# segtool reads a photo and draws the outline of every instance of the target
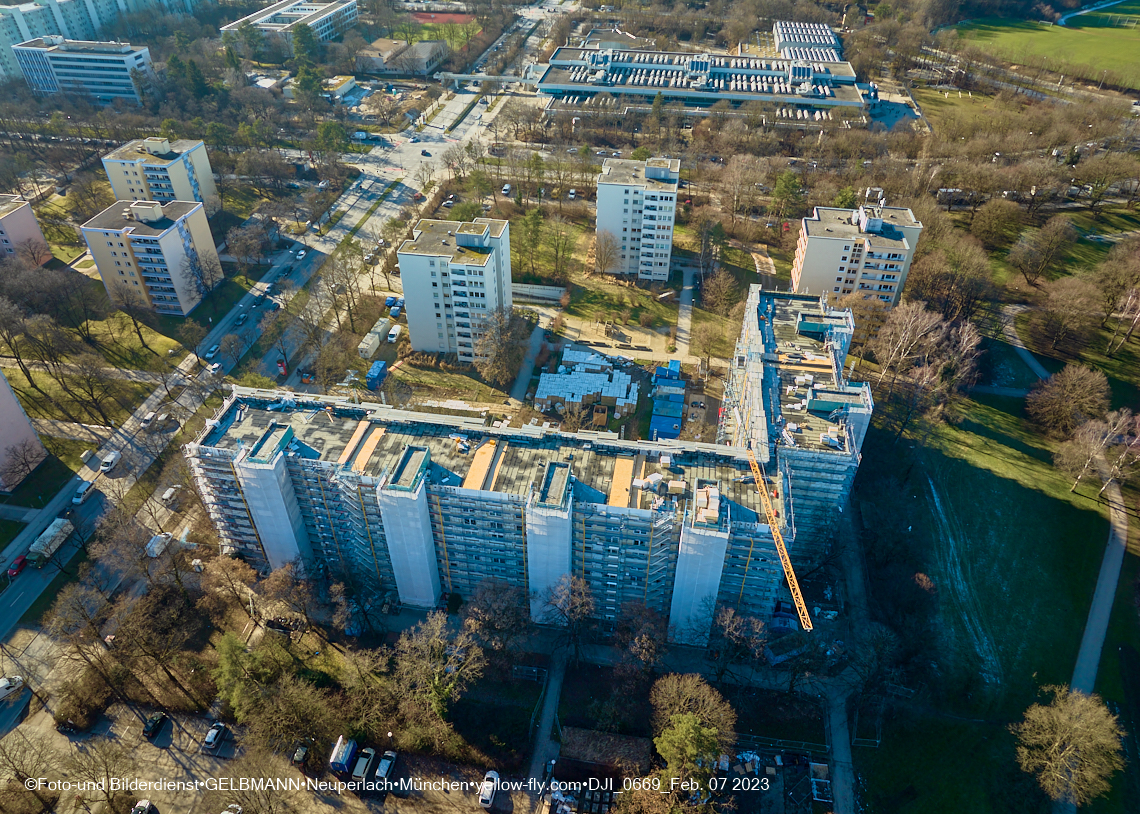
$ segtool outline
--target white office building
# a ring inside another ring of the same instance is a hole
[[[343,34],[355,25],[358,17],[357,0],[335,0],[331,2],[310,2],[306,0],[283,0],[259,11],[221,27],[222,32],[236,32],[245,23],[260,29],[267,36],[283,40],[291,45],[292,35],[298,25],[307,25],[312,29],[318,41],[329,41]]]
[[[414,350],[443,353],[456,353],[462,362],[475,362],[475,345],[480,333],[480,325],[485,316],[501,307],[509,310],[512,305],[510,235],[508,221],[478,218],[472,222],[421,220],[415,226],[412,239],[405,241],[398,250],[410,341]]]
[[[127,143],[102,158],[102,162],[115,196],[118,200],[193,201],[204,202],[217,195],[213,174],[204,141],[198,140],[171,140],[161,137],[150,137]]]
[[[148,305],[160,314],[182,316],[188,314],[202,299],[208,287],[221,281],[217,277],[220,266],[203,205],[197,202],[174,201],[167,202],[120,200],[83,225],[81,230],[112,303],[134,302]]]
[[[121,15],[160,8],[171,14],[193,14],[197,0],[32,0],[16,5],[0,5],[0,82],[20,77],[21,71],[11,46],[41,37],[55,35],[68,39],[94,41],[104,27],[117,21]]]
[[[794,292],[815,295],[828,293],[834,298],[856,293],[894,306],[899,302],[923,226],[909,208],[889,207],[880,202],[853,210],[817,206],[812,215],[803,219],[792,270],[792,284]]]
[[[613,236],[617,259],[610,271],[648,281],[666,281],[669,276],[680,164],[678,159],[653,158],[644,162],[616,159],[606,159],[597,181],[597,236],[600,241],[605,231]]]
[[[64,93],[85,96],[105,105],[121,99],[137,105],[141,101],[135,75],[146,77],[154,73],[148,48],[133,46],[127,43],[68,40],[59,35],[49,35],[14,45],[11,49],[27,83],[36,95],[47,96]]]

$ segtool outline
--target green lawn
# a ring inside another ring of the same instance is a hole
[[[960,98],[957,91],[947,91],[928,88],[916,87],[911,90],[912,95],[933,126],[937,127],[938,121],[944,114],[958,112],[973,112],[984,115],[984,111],[994,103],[993,98],[978,91],[964,92]]]
[[[980,396],[967,403],[962,422],[937,429],[926,446],[913,451],[875,429],[868,436],[856,488],[863,499],[905,515],[903,544],[934,582],[938,642],[935,646],[942,696],[937,713],[925,701],[908,712],[897,709],[887,714],[882,747],[856,751],[856,767],[866,778],[870,811],[911,812],[973,812],[1036,811],[1039,800],[1016,767],[1012,740],[1003,728],[1036,700],[1039,687],[1070,680],[1107,534],[1107,519],[1091,485],[1071,495],[1068,481],[1050,465],[1054,445],[1039,438],[1023,418],[1023,400]],[[892,478],[899,495],[884,494],[882,478]],[[1132,642],[1136,643],[1133,612]]]
[[[982,355],[980,384],[991,386],[1030,389],[1038,384],[1038,378],[1024,363],[1015,349],[1004,340],[985,337],[982,342],[983,357]]]
[[[435,368],[423,368],[413,367],[405,363],[395,370],[390,371],[391,376],[412,386],[417,397],[441,400],[451,398],[457,398],[472,402],[501,402],[509,396],[507,392],[476,379],[473,369],[470,374],[458,371],[447,371]]]
[[[1051,350],[1048,346],[1048,340],[1031,329],[1031,313],[1018,314],[1016,323],[1018,332],[1024,342],[1051,372],[1061,369],[1067,363],[1078,363],[1102,370],[1107,375],[1111,391],[1113,408],[1128,407],[1135,410],[1140,404],[1140,337],[1135,337],[1111,357],[1106,356],[1104,351],[1112,334],[1111,329],[1099,329],[1093,332],[1087,343],[1074,354]]]
[[[1127,0],[1127,1],[1074,18],[1069,24],[1082,27],[1103,26],[1114,27],[1126,22],[1130,25],[1140,25],[1140,0]]]
[[[4,373],[13,387],[21,391],[18,395],[25,410],[30,416],[68,421],[74,420],[60,409],[65,406],[80,423],[99,424],[103,422],[101,416],[86,413],[65,391],[53,375],[45,371],[32,371],[32,376],[42,389],[52,400],[47,401],[29,386],[22,372],[17,369],[4,369]],[[113,383],[112,396],[103,403],[103,409],[110,421],[121,424],[153,390],[153,386],[142,383],[115,379]],[[64,377],[70,383],[72,377]]]
[[[64,452],[64,460],[56,456],[55,451],[60,443],[68,444],[77,442],[63,442],[45,437],[43,441],[51,454],[10,495],[0,496],[0,503],[37,508],[41,508],[49,502],[75,473],[79,467],[72,468],[70,454]],[[75,463],[79,464],[78,459],[74,458]]]
[[[1037,65],[1042,57],[1047,57],[1050,70],[1076,74],[1090,81],[1098,81],[1102,72],[1107,69],[1110,81],[1134,88],[1140,88],[1140,51],[1137,28],[1104,27],[1113,9],[1104,9],[1104,15],[1088,24],[1079,17],[1073,19],[1064,27],[1035,22],[983,19],[957,27],[959,36],[1003,59],[1016,63],[1032,61]]]
[[[26,527],[25,523],[3,519],[0,519],[0,552]]]

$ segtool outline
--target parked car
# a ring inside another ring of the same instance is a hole
[[[329,183],[326,179],[317,183],[317,188],[321,190],[327,189],[329,187]]]
[[[122,457],[122,453],[118,451],[113,451],[104,457],[100,465],[100,471],[106,473],[112,471]]]
[[[21,573],[27,565],[27,559],[25,555],[21,555],[16,558],[8,569],[7,574],[9,578],[13,578]]]
[[[167,717],[165,713],[159,712],[149,717],[144,724],[143,733],[147,739],[154,739],[160,732],[167,721]]]
[[[155,809],[152,803],[148,800],[144,799],[137,802],[131,811],[131,814],[151,814]]]
[[[376,749],[368,747],[360,751],[358,755],[350,778],[355,782],[363,782],[366,780],[369,766],[376,755]]]
[[[85,502],[94,492],[94,482],[84,480],[78,485],[71,501],[73,505],[79,505]]]
[[[303,770],[305,767],[309,751],[309,746],[304,744],[299,744],[292,755],[291,762],[293,766]]]
[[[455,205],[454,201],[447,200],[449,201],[443,201],[442,206],[444,208],[451,208]]]
[[[156,416],[156,411],[149,411],[144,417],[141,421],[141,425],[144,429],[150,427],[154,420]]]
[[[396,764],[398,757],[396,752],[390,750],[384,752],[375,773],[374,778],[375,782],[380,783],[391,782],[394,778],[394,773]]]
[[[480,786],[478,802],[481,807],[488,809],[492,807],[497,790],[499,781],[499,774],[492,770],[486,773]]]
[[[213,751],[220,747],[226,738],[228,731],[226,726],[220,722],[216,722],[211,727],[207,733],[203,742],[203,748],[208,751]]]
[[[0,677],[0,701],[22,689],[24,685],[24,680],[21,676]]]
[[[431,157],[431,153],[427,150],[425,149],[421,149],[420,154],[425,157]]]
[[[511,184],[505,184],[502,188],[501,192],[504,196],[508,196],[511,194],[512,188]]]
[[[298,250],[297,257],[298,260],[303,259],[306,255],[306,250],[303,249],[299,251]]]
[[[221,369],[221,364],[217,362],[210,364],[208,370],[209,374],[216,375],[220,373]]]
[[[568,193],[568,200],[572,200],[576,199],[577,193],[576,189],[571,188]]]
[[[204,359],[211,360],[218,354],[220,350],[220,344],[215,344],[210,347],[204,355]]]
[[[236,326],[241,326],[247,321],[249,316],[248,312],[244,312],[240,314],[235,323]]]

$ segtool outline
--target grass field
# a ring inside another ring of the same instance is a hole
[[[22,372],[17,369],[4,369],[4,374],[14,388],[19,388],[18,395],[25,410],[30,416],[67,421],[73,420],[59,408],[64,406],[83,423],[99,424],[103,422],[99,414],[92,415],[87,413],[67,393],[50,372],[32,370],[32,375],[43,391],[50,397],[51,401],[46,400],[30,387]],[[153,386],[143,383],[115,379],[112,383],[110,397],[103,402],[103,409],[110,421],[120,425],[153,390]]]
[[[1108,9],[1088,22],[1083,17],[1073,18],[1065,28],[1036,22],[983,19],[958,27],[958,34],[980,48],[1012,63],[1040,64],[1041,58],[1048,58],[1048,69],[1082,77],[1085,81],[1099,82],[1101,75],[1107,70],[1106,82],[1132,88],[1140,88],[1140,28],[1122,27],[1107,27],[1114,9]],[[1136,3],[1129,3],[1125,8],[1134,8]]]
[[[869,811],[914,812],[962,812],[1034,811],[1035,793],[1026,788],[1014,759],[1013,743],[1004,726],[1018,719],[1044,684],[1067,683],[1071,675],[1107,533],[1107,519],[1090,486],[1076,495],[1068,493],[1069,483],[1051,465],[1052,445],[1042,441],[1023,420],[1021,399],[978,397],[969,403],[963,422],[938,429],[924,450],[901,450],[877,430],[868,436],[858,483],[861,491],[889,472],[903,481],[900,507],[914,544],[930,558],[927,567],[935,585],[945,697],[937,713],[924,704],[891,712],[885,719],[882,747],[856,751],[856,768],[866,776]],[[882,501],[881,492],[866,499]],[[1020,808],[1012,802],[1026,796]]]
[[[26,524],[22,522],[0,519],[0,552],[25,528]]]

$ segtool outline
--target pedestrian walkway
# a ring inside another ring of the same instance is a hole
[[[683,276],[683,285],[679,300],[679,305],[676,342],[677,353],[683,357],[688,357],[691,338],[693,295],[695,271],[689,264],[682,266]]]
[[[31,523],[41,510],[21,506],[17,506],[4,504],[0,504],[0,519],[25,523]]]
[[[38,434],[56,438],[62,438],[71,440],[95,442],[102,444],[112,436],[115,431],[113,427],[102,425],[93,425],[53,419],[39,418],[30,418]]]
[[[551,738],[553,724],[559,705],[561,691],[568,660],[568,653],[563,649],[554,655],[548,677],[542,710],[537,731],[528,775],[531,779],[539,780],[543,779],[545,768],[551,760],[557,758],[560,745]]]

